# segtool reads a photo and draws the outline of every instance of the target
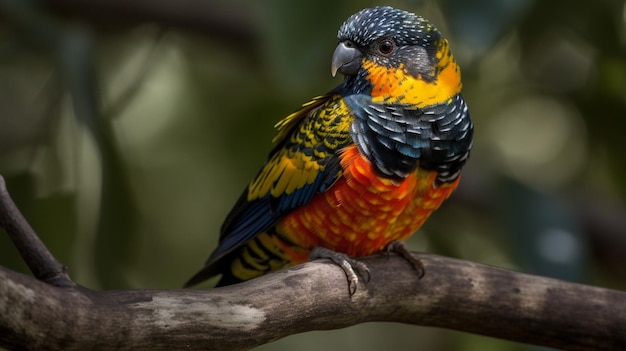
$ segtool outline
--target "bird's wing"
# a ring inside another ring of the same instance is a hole
[[[293,210],[308,203],[316,194],[326,191],[342,174],[338,152],[352,142],[349,131],[353,117],[340,94],[328,94],[314,99],[276,125],[278,133],[274,141],[275,145],[266,162],[244,192],[226,219],[221,230],[220,243],[207,261],[207,265],[211,265],[235,250],[257,234],[267,230],[276,224],[278,220]]]

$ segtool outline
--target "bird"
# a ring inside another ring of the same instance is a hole
[[[332,56],[331,73],[334,78],[340,72],[344,77],[343,82],[326,94],[314,98],[276,124],[277,133],[266,161],[245,189],[223,223],[217,248],[211,253],[204,267],[184,285],[190,287],[221,273],[217,286],[230,285],[313,259],[327,258],[345,270],[350,295],[355,293],[360,276],[366,284],[370,278],[369,268],[357,258],[380,252],[396,252],[407,259],[422,276],[425,271],[422,263],[403,241],[413,235],[459,184],[461,170],[468,159],[473,142],[473,125],[467,104],[461,93],[462,86],[460,69],[452,54],[448,40],[424,17],[399,9],[387,6],[364,9],[350,16],[338,29],[338,43]]]

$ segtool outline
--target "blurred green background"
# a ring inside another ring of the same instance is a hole
[[[351,14],[368,6],[391,5],[426,16],[447,36],[463,72],[464,93],[475,122],[475,145],[459,189],[409,242],[413,249],[611,288],[626,290],[626,2],[619,0],[577,1],[490,0],[396,1],[237,1],[0,0],[0,173],[6,178],[11,194],[37,232],[78,283],[94,289],[177,288],[198,269],[215,246],[221,222],[270,150],[274,123],[311,98],[332,89],[342,79],[330,77],[330,62],[339,25]],[[370,323],[341,330],[305,333],[265,345],[257,350],[526,350],[538,348],[451,331],[386,323]],[[21,272],[28,272],[6,235],[0,235],[0,264]]]

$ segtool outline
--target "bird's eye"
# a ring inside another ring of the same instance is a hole
[[[380,42],[378,46],[378,50],[381,54],[386,55],[390,54],[394,49],[394,43],[390,40],[384,40]]]

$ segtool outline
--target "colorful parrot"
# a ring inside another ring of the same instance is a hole
[[[218,274],[223,274],[217,286],[232,284],[311,259],[328,258],[343,268],[348,278],[350,294],[356,291],[359,275],[367,282],[370,278],[367,266],[354,258],[387,250],[399,252],[424,274],[421,262],[411,254],[403,240],[411,236],[457,187],[461,170],[468,158],[472,144],[473,126],[466,103],[461,95],[460,70],[451,53],[448,42],[434,26],[421,16],[390,7],[377,7],[362,10],[348,18],[338,30],[338,44],[332,57],[331,74],[339,72],[345,76],[343,83],[325,95],[315,98],[277,124],[277,134],[268,159],[240,197],[223,224],[219,244],[207,261],[205,267],[189,280],[185,286],[194,285]]]

